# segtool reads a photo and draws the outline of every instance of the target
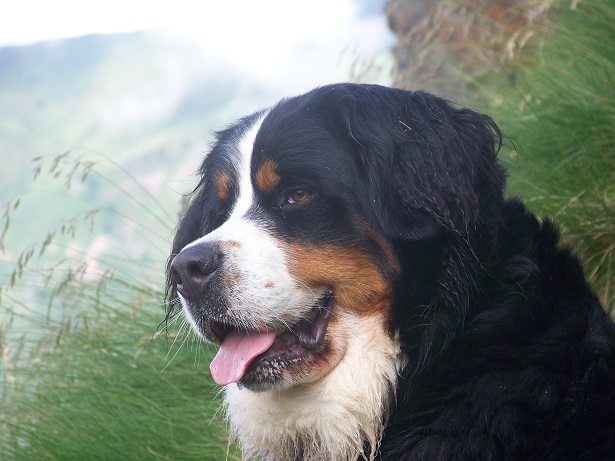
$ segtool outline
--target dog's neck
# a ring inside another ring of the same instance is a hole
[[[398,340],[389,336],[384,330],[381,320],[355,317],[349,320],[355,331],[349,336],[346,351],[340,363],[328,374],[318,381],[284,390],[271,390],[257,393],[231,385],[226,387],[225,402],[232,435],[238,439],[243,451],[244,459],[283,460],[341,460],[373,459],[377,450],[387,416],[393,400],[398,374],[405,363]]]

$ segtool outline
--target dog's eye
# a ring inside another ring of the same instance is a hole
[[[305,202],[310,199],[313,195],[311,191],[304,189],[299,188],[293,190],[289,192],[286,198],[286,202],[289,204],[296,204]]]

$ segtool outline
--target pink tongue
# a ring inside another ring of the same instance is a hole
[[[241,333],[237,331],[233,331],[225,337],[216,356],[210,365],[211,374],[215,382],[219,385],[225,385],[237,382],[242,378],[247,368],[254,358],[269,349],[277,336],[273,333]]]

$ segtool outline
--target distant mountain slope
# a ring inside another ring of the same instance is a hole
[[[217,72],[215,60],[187,42],[150,32],[119,35],[91,36],[30,46],[0,48],[0,155],[3,165],[0,174],[4,194],[16,192],[28,182],[30,174],[29,160],[37,155],[58,153],[77,147],[93,149],[105,153],[121,163],[156,151],[158,162],[178,153],[168,151],[169,145],[186,147],[191,144],[205,142],[209,132],[229,116],[226,106],[233,103],[232,95],[242,84],[236,76]],[[269,104],[262,94],[259,101],[244,100],[247,107]],[[259,94],[247,94],[257,100]],[[166,165],[177,164],[176,160]]]
[[[249,76],[239,75],[224,67],[220,60],[192,43],[154,31],[119,35],[96,35],[29,46],[0,48],[0,205],[24,194],[19,211],[12,212],[10,232],[5,242],[8,251],[0,256],[0,261],[15,261],[20,251],[29,245],[45,240],[49,228],[89,209],[109,210],[97,215],[98,229],[114,238],[121,236],[128,241],[143,243],[134,227],[153,228],[160,226],[147,208],[157,208],[145,190],[158,200],[169,216],[174,216],[183,194],[194,186],[194,173],[209,141],[212,130],[219,129],[237,117],[270,104],[279,96],[250,83]],[[90,175],[85,183],[76,182],[70,193],[66,192],[64,177],[71,169],[70,160],[59,179],[53,179],[49,173],[52,157],[69,151],[73,159],[85,153],[84,159],[97,162],[95,170],[103,175]],[[80,237],[84,251],[90,252],[96,241],[97,232]],[[33,183],[33,157],[46,156],[38,179]],[[144,245],[130,257],[138,257],[149,251]],[[128,220],[119,220],[118,215],[129,216]],[[164,252],[169,235],[164,234]],[[146,189],[141,190],[131,177]],[[145,206],[135,206],[137,200]]]

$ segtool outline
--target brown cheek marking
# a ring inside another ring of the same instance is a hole
[[[270,281],[265,284],[265,288],[273,288],[275,287],[275,283],[271,281]]]
[[[230,191],[231,180],[230,176],[226,173],[221,173],[216,179],[216,188],[217,194],[221,201],[225,201],[228,199]]]
[[[280,181],[280,177],[277,172],[277,165],[274,161],[270,160],[265,160],[258,170],[255,179],[257,187],[264,192],[269,193],[273,191],[276,188]]]
[[[224,275],[222,278],[223,285],[225,289],[227,289],[232,288],[241,277],[241,273],[238,271],[234,271]]]
[[[365,223],[364,227],[372,240],[376,243],[391,265],[398,274],[401,270],[401,268],[398,261],[388,240],[383,236],[379,235]]]
[[[320,247],[302,244],[290,244],[289,269],[293,277],[301,282],[311,286],[320,285],[330,285],[335,292],[336,303],[345,309],[367,314],[380,310],[388,310],[392,302],[392,285],[369,258],[367,254],[355,249],[332,247]]]

